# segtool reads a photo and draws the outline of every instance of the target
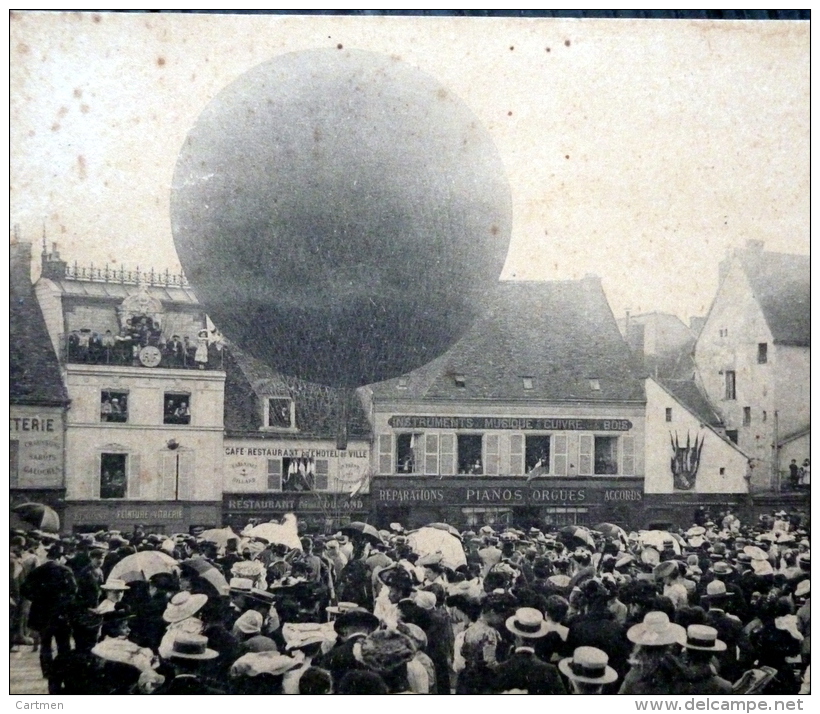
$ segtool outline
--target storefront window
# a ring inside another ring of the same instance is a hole
[[[578,507],[550,507],[544,509],[544,524],[548,527],[561,527],[569,525],[581,525],[587,523],[588,508]]]
[[[127,492],[127,455],[119,453],[101,453],[100,478],[100,499],[119,499],[126,498]]]
[[[105,390],[101,392],[101,406],[100,417],[103,422],[125,423],[128,419],[128,393],[123,391]]]
[[[164,424],[175,424],[186,425],[190,424],[191,417],[190,408],[190,394],[186,393],[168,393],[166,392],[164,396]]]
[[[469,507],[461,509],[465,517],[466,525],[472,527],[479,527],[485,525],[512,525],[513,519],[513,511],[509,508],[473,508]]]
[[[422,434],[398,434],[396,440],[396,473],[420,473],[420,460],[417,456],[417,448],[421,448],[421,440]]]
[[[617,437],[603,436],[596,436],[594,442],[594,473],[597,475],[613,475],[618,473],[618,460]]]
[[[525,447],[525,470],[528,474],[534,469],[538,468],[541,473],[548,473],[550,466],[550,447],[551,437],[548,435],[527,435]]]
[[[483,474],[482,446],[483,438],[481,434],[459,434],[457,437],[457,448],[458,470],[458,474]]]

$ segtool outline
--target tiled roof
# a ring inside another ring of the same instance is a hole
[[[225,348],[225,369],[226,373],[225,392],[224,425],[226,433],[231,436],[243,435],[264,438],[313,438],[336,439],[340,409],[339,398],[342,391],[280,374],[265,364],[232,345]],[[294,401],[297,431],[290,433],[261,431],[263,399],[276,396],[290,398]],[[369,438],[371,431],[367,417],[358,395],[354,394],[351,399],[348,414],[348,437],[352,439],[359,438]]]
[[[712,427],[723,427],[723,422],[711,405],[709,401],[693,380],[673,379],[667,379],[657,378],[658,384],[668,392],[681,404],[704,423]]]
[[[501,281],[488,300],[488,310],[447,353],[425,366],[401,378],[386,381],[372,386],[374,399],[422,399],[460,401],[473,399],[583,401],[589,402],[646,401],[639,368],[619,331],[599,280],[594,277],[581,280],[548,282]],[[457,375],[464,376],[463,387],[456,384]],[[525,388],[525,377],[531,378],[531,388]],[[601,389],[593,389],[594,379]]]
[[[29,276],[30,264],[30,252],[18,251],[18,246],[12,246],[12,262],[10,286],[10,329],[9,333],[10,375],[9,387],[11,404],[45,406],[57,406],[69,403],[62,379],[59,364],[47,331],[46,325]],[[14,266],[15,261],[22,264]]]
[[[810,346],[810,259],[808,255],[798,255],[769,252],[764,252],[756,256],[747,253],[742,255],[741,260],[753,292],[763,312],[775,343],[797,346]]]

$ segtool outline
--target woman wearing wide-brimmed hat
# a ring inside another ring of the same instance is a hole
[[[680,641],[685,638],[685,630],[680,626],[671,622],[667,614],[659,611],[652,611],[645,615],[643,622],[632,626],[627,632],[627,639],[635,645],[629,661],[630,669],[625,676],[619,694],[669,694],[676,678],[682,666],[675,656],[680,645]]]
[[[158,649],[160,656],[166,658],[172,650],[172,646],[176,636],[181,633],[196,635],[201,635],[205,626],[204,622],[197,616],[208,600],[207,596],[202,594],[193,594],[187,591],[181,591],[173,596],[169,602],[163,615],[163,619],[168,625]]]

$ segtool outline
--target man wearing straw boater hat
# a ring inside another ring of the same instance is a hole
[[[575,694],[600,694],[605,685],[614,683],[618,678],[617,672],[608,665],[608,655],[601,650],[593,647],[577,647],[574,652],[572,657],[562,659],[558,665],[560,672],[567,677]]]
[[[688,666],[681,669],[680,675],[675,682],[674,690],[669,694],[732,694],[732,684],[715,673],[712,666],[712,659],[718,653],[724,652],[727,648],[726,644],[718,638],[717,629],[705,625],[693,624],[687,628],[685,637],[681,637],[680,643],[684,649],[684,658]]]
[[[715,579],[708,584],[706,594],[703,600],[707,609],[706,618],[706,624],[715,629],[720,640],[727,646],[717,657],[719,664],[720,674],[726,679],[733,682],[740,678],[747,665],[752,663],[753,654],[749,640],[740,619],[726,612],[726,606],[732,599],[732,594],[728,592],[724,581]]]
[[[156,694],[192,695],[213,694],[224,694],[223,691],[210,685],[201,672],[202,668],[218,656],[218,652],[207,647],[209,639],[201,635],[179,632],[175,638],[170,649],[163,658],[173,671],[173,676],[169,677],[164,684],[156,690]]]
[[[525,691],[530,694],[565,694],[566,692],[556,667],[543,661],[535,655],[534,644],[548,633],[549,627],[541,612],[533,608],[524,607],[519,609],[506,620],[506,629],[515,637],[515,649],[512,655],[496,669],[492,691],[498,693],[514,690]]]

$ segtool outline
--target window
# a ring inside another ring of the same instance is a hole
[[[732,443],[737,444],[738,442],[738,430],[726,430],[726,436]]]
[[[267,490],[276,491],[282,491],[282,459],[267,459]]]
[[[726,370],[725,375],[725,400],[736,400],[736,374],[734,370]]]
[[[725,467],[719,467],[719,475],[725,475]]]
[[[544,509],[544,520],[547,527],[558,527],[583,524],[587,522],[588,512],[588,508],[582,507],[549,507]]]
[[[398,434],[396,440],[396,454],[397,458],[395,472],[398,473],[419,473],[421,462],[417,455],[417,451],[421,446],[421,434]]]
[[[100,464],[100,499],[122,499],[127,497],[127,454],[121,453],[102,453]]]
[[[283,429],[289,429],[294,427],[294,414],[293,401],[288,398],[269,398],[266,403],[266,416],[265,423],[267,427]]]
[[[19,440],[10,440],[10,449],[9,453],[10,465],[10,487],[15,488],[19,486]]]
[[[164,396],[164,411],[163,424],[179,424],[186,425],[190,424],[191,417],[190,410],[190,394],[186,393],[170,393],[166,392]]]
[[[766,422],[767,420],[767,412],[768,411],[764,410],[762,412],[762,422]]]
[[[483,525],[512,525],[513,512],[511,508],[497,508],[489,507],[485,508],[475,507],[466,507],[461,509],[466,521],[466,524],[471,527],[479,527]]]
[[[523,385],[524,390],[532,390],[534,387],[534,378],[525,376],[526,377],[522,377]]]
[[[408,388],[408,379],[405,377],[400,377],[397,384],[397,388],[403,390]]]
[[[123,391],[103,390],[101,396],[100,419],[104,422],[125,423],[128,419],[128,392]]]
[[[760,364],[767,364],[767,343],[758,343],[757,358],[757,362]]]
[[[597,475],[609,475],[618,473],[618,460],[617,437],[605,436],[596,436],[594,439],[594,473]]]
[[[550,435],[526,435],[525,440],[525,473],[530,474],[534,469],[538,469],[539,473],[549,473],[550,467],[550,451],[551,439]]]
[[[465,375],[461,374],[457,374],[453,376],[454,382],[457,387],[462,388],[466,388],[466,379]]]
[[[747,426],[751,425],[751,407],[743,407],[743,426]]]
[[[595,378],[593,378],[589,380],[589,385],[591,390],[594,391],[600,391],[601,388],[599,379]]]
[[[728,337],[728,332],[729,334],[728,328],[723,328],[719,330],[720,337]]]
[[[666,422],[672,422],[672,408],[666,408],[665,411],[665,418]]]
[[[291,492],[300,492],[323,491],[328,489],[329,462],[325,459],[314,459],[310,457],[300,457],[296,458],[285,458],[281,460],[282,491]],[[278,462],[278,460],[269,460],[268,486],[272,484],[271,461]]]
[[[483,474],[482,449],[482,443],[483,439],[481,434],[459,434],[457,437],[457,462],[459,474]]]

